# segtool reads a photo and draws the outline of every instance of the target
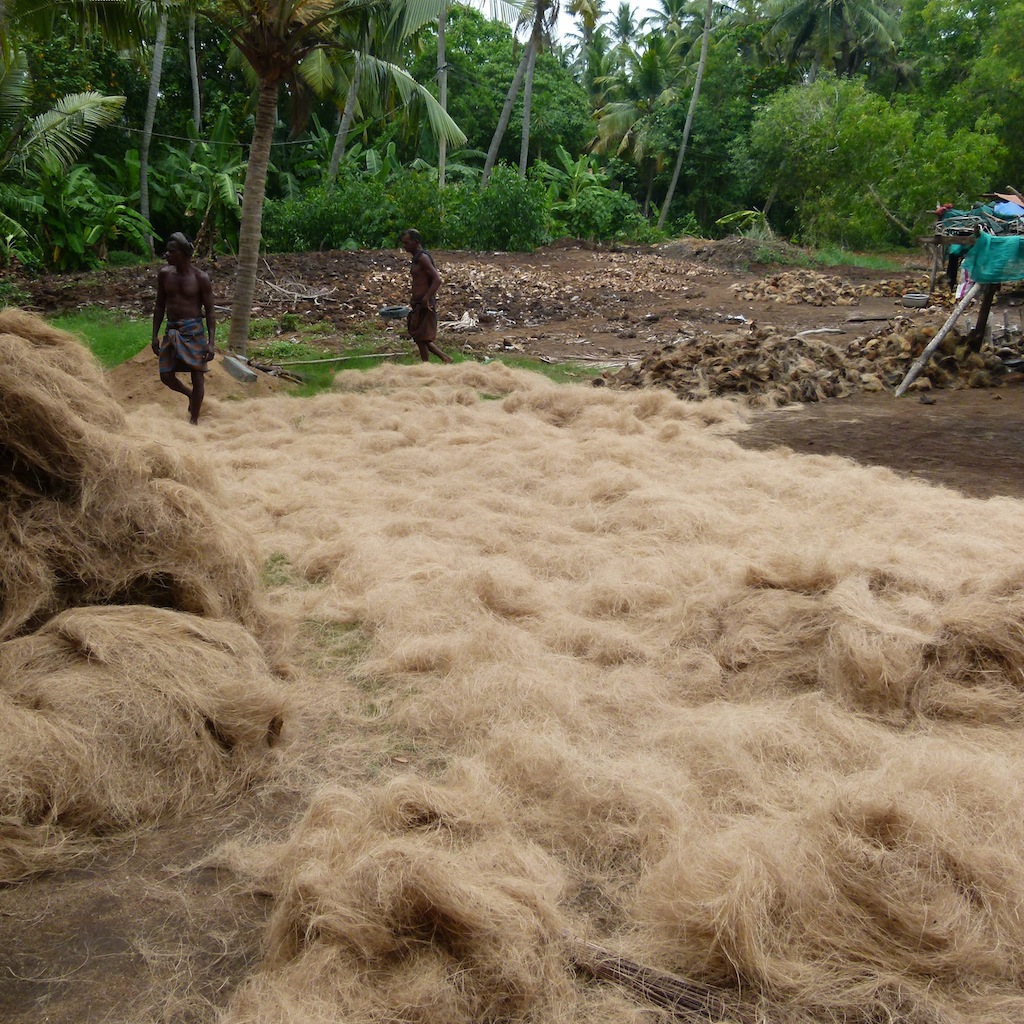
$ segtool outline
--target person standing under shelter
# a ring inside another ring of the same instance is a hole
[[[450,364],[454,360],[436,346],[437,325],[436,294],[442,282],[432,257],[422,246],[421,235],[416,229],[406,229],[400,236],[401,245],[412,256],[411,271],[411,310],[407,318],[407,332],[417,345],[422,361],[428,362],[431,354],[436,355],[443,363]]]
[[[205,393],[204,377],[215,354],[214,337],[216,323],[212,287],[208,274],[192,265],[193,246],[183,233],[177,232],[168,237],[165,256],[168,264],[159,270],[153,318],[152,349],[159,358],[160,380],[164,385],[188,397],[190,422],[197,424]],[[184,385],[177,377],[177,372],[190,372],[191,387]],[[161,340],[158,334],[166,313],[167,329]]]

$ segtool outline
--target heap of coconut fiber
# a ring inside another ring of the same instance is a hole
[[[691,336],[652,350],[638,364],[607,372],[595,382],[616,387],[668,387],[683,398],[700,401],[714,396],[743,395],[755,405],[776,405],[846,397],[856,391],[877,391],[900,384],[911,364],[935,334],[934,327],[912,328],[904,321],[903,332],[891,326],[848,343],[835,343],[816,337],[788,336],[757,325],[721,336]],[[992,353],[976,354],[965,351],[962,338],[950,333],[937,355],[923,371],[919,387],[984,387],[996,385],[1006,370]]]
[[[259,646],[241,626],[163,610],[132,606],[66,610],[34,633],[0,644],[0,710],[3,722],[0,750],[0,885],[46,867],[64,855],[65,846],[82,838],[150,823],[236,795],[268,766],[267,750],[279,741],[286,701],[281,684],[272,678]]]
[[[460,765],[442,785],[402,775],[372,791],[326,790],[317,797],[290,840],[278,846],[237,851],[232,859],[276,900],[267,933],[265,966],[237,993],[227,1019],[233,1024],[256,1021],[336,1022],[415,1021],[424,1024],[468,1024],[481,1021],[556,1020],[578,999],[571,983],[565,945],[566,920],[560,907],[561,873],[557,863],[513,828],[499,795],[470,765]]]
[[[265,643],[273,641],[259,600],[257,565],[248,540],[207,497],[216,491],[211,474],[164,445],[132,435],[94,360],[74,338],[30,314],[7,308],[0,312],[0,626],[0,641],[32,630],[66,607],[101,604],[134,604],[167,607],[209,618],[231,619],[251,629]]]

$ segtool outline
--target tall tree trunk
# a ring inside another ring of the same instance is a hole
[[[264,81],[260,83],[254,130],[250,146],[243,192],[238,261],[235,277],[228,346],[234,352],[246,355],[248,331],[256,282],[256,275],[260,249],[263,206],[273,133],[276,123],[279,83]]]
[[[162,65],[168,26],[168,15],[165,7],[161,13],[154,45],[153,60],[139,156],[140,166],[140,214],[148,222],[150,218],[148,171],[149,154],[159,93]],[[145,238],[151,254],[154,254],[154,239],[148,231]]]
[[[199,79],[195,29],[196,25],[196,14],[194,9],[190,9],[188,13],[187,42],[190,78],[192,95],[192,117],[197,139],[201,134],[201,92]],[[190,160],[194,151],[195,141],[189,143],[188,153]]]
[[[510,119],[513,105],[518,94],[526,71],[530,51],[529,47],[524,53],[507,93],[499,120],[488,151],[482,176],[481,187],[486,187],[496,161],[498,152]]]
[[[347,134],[353,121],[361,71],[361,65],[357,62],[354,67],[344,109],[330,160],[327,176],[327,190],[333,189],[341,160],[344,156]]]
[[[657,224],[658,231],[663,229],[679,178],[684,159],[706,63],[711,24],[713,0],[707,0],[699,61],[692,97],[684,127],[682,141],[667,194]]]
[[[438,54],[437,58],[438,72],[439,103],[443,111],[447,114],[447,89],[446,30],[447,0],[441,0],[438,24]],[[439,140],[438,163],[438,186],[440,191],[445,188],[447,140],[443,132]]]
[[[656,174],[656,166],[654,161],[650,161],[648,175],[647,186],[643,208],[643,215],[646,220],[649,217]]]
[[[531,36],[529,47],[529,57],[525,75],[524,87],[523,118],[519,170],[520,178],[525,178],[528,159],[528,153],[530,137],[530,120],[531,112],[533,79],[537,55],[540,45],[539,31],[536,26]]]

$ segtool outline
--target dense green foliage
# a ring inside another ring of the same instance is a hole
[[[521,88],[500,145],[498,169],[481,191],[481,169],[531,24],[516,29],[456,3],[446,22],[447,109],[468,140],[446,154],[446,188],[438,188],[439,150],[428,93],[438,96],[437,22],[403,24],[401,32],[371,12],[338,19],[334,45],[310,54],[282,89],[266,187],[263,244],[274,250],[391,246],[401,228],[416,225],[435,246],[524,250],[565,235],[594,240],[652,240],[686,119],[701,41],[702,7],[665,2],[643,24],[625,8],[598,7],[596,24],[541,50],[533,76],[527,174],[518,174],[524,98]],[[704,75],[684,161],[667,220],[669,232],[725,233],[748,223],[809,245],[875,248],[913,244],[939,202],[969,205],[985,190],[1024,185],[1024,6],[1017,0],[757,0],[734,8],[715,8]],[[194,126],[185,11],[173,7],[147,166],[148,223],[140,217],[140,157],[155,21],[132,49],[57,12],[47,28],[16,22],[10,26],[11,51],[0,68],[0,262],[73,270],[146,254],[147,238],[185,229],[204,251],[236,251],[254,111],[253,77],[217,25],[216,7],[199,0],[195,23],[200,122]],[[326,176],[356,67],[362,66],[337,178]],[[62,130],[34,131],[55,115]],[[102,123],[112,104],[120,105],[115,124]],[[422,83],[418,94],[401,82]]]
[[[295,198],[268,201],[264,216],[264,240],[268,251],[291,251],[395,247],[402,229],[415,225],[432,246],[457,249],[528,250],[547,241],[548,210],[544,185],[534,180],[523,181],[510,168],[500,167],[484,190],[465,184],[454,184],[441,191],[435,177],[422,172],[397,172],[382,179],[347,173],[331,190],[317,185]]]

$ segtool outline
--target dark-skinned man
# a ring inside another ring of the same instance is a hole
[[[160,380],[165,386],[188,397],[190,423],[197,424],[205,393],[205,374],[215,354],[214,335],[216,322],[211,281],[207,273],[191,265],[193,246],[184,235],[179,232],[171,235],[166,246],[167,265],[160,269],[157,279],[157,293],[153,316],[152,350],[159,358]],[[178,372],[190,372],[191,387],[184,385],[177,377]],[[159,333],[166,314],[167,328],[161,341]]]
[[[406,229],[400,236],[401,245],[412,256],[411,271],[411,310],[407,318],[407,328],[409,335],[417,345],[421,360],[428,363],[431,353],[447,364],[453,362],[452,358],[439,349],[435,344],[437,331],[436,294],[441,284],[441,279],[431,255],[423,248],[420,233],[414,229]]]

